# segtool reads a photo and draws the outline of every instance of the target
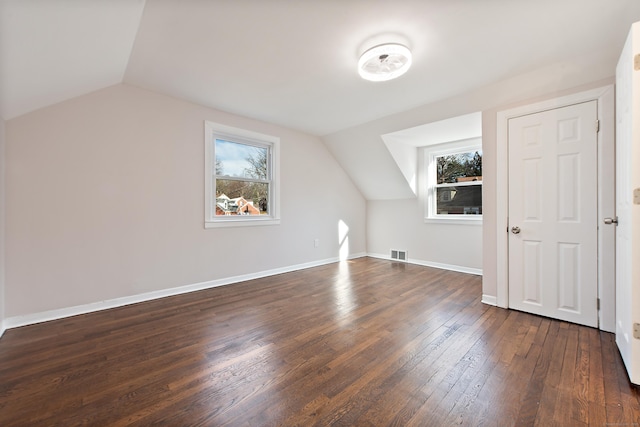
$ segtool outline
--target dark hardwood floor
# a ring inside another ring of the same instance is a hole
[[[0,342],[0,426],[153,425],[174,426],[328,426],[432,426],[453,425],[476,426],[640,426],[640,392],[629,383],[611,333],[481,304],[481,277],[368,258],[350,261],[6,331]]]

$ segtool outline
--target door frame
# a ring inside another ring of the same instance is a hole
[[[508,302],[509,288],[508,270],[509,266],[508,249],[508,121],[512,118],[554,109],[589,101],[597,100],[597,115],[600,127],[597,137],[598,175],[598,284],[597,294],[600,301],[600,309],[598,313],[599,328],[609,332],[615,332],[615,226],[603,226],[603,217],[615,217],[615,95],[614,84],[601,87],[569,95],[497,112],[496,179],[496,233],[497,255],[496,305],[503,308],[509,308]]]

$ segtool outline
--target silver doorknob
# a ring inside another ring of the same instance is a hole
[[[618,224],[618,218],[616,217],[612,218],[606,217],[608,218],[604,218],[604,223],[609,225],[612,224]]]
[[[511,228],[511,232],[514,234],[518,234],[522,231],[521,230],[519,227],[515,226]]]

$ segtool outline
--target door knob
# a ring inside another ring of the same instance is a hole
[[[511,232],[514,234],[518,234],[522,231],[521,230],[518,226],[515,226],[511,228]]]
[[[606,217],[608,218],[604,218],[604,223],[609,225],[612,224],[618,225],[618,218],[616,217],[612,218]]]

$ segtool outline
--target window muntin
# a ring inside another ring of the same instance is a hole
[[[427,186],[426,197],[427,201],[425,221],[438,221],[472,223],[478,223],[482,218],[482,155],[481,140],[461,141],[427,149],[425,159],[427,167]]]
[[[226,225],[239,225],[278,224],[278,158],[279,138],[217,124],[205,121],[206,180],[205,185],[205,228]]]

